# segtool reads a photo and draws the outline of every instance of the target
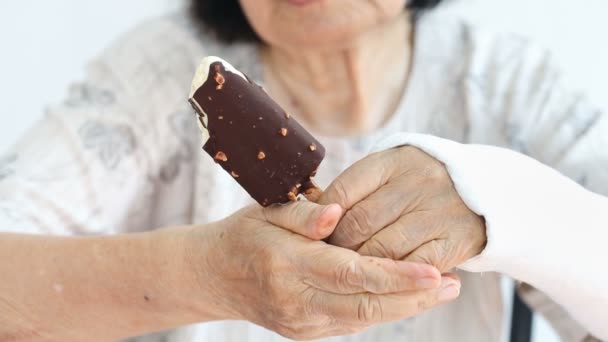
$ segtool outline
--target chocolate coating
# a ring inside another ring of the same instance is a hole
[[[251,195],[262,206],[293,201],[299,194],[304,193],[315,187],[311,180],[325,155],[325,147],[318,141],[266,94],[262,88],[251,81],[225,69],[221,61],[210,64],[207,80],[194,93],[193,98],[204,113],[198,112],[197,107],[193,102],[193,107],[197,110],[199,117],[207,115],[207,127],[209,138],[202,148]]]

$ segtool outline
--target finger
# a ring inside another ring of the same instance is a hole
[[[369,325],[377,323],[400,320],[413,316],[438,305],[444,304],[457,298],[460,293],[460,281],[451,277],[442,277],[441,286],[437,289],[405,292],[381,295],[368,293],[344,295],[329,293],[322,293],[312,297],[311,307],[313,312],[325,315],[340,322],[352,325]]]
[[[455,250],[447,239],[440,239],[436,240],[432,240],[424,244],[416,249],[406,257],[404,260],[415,262],[423,263],[437,267],[441,272],[445,272],[458,265],[466,259],[463,255]]]
[[[432,211],[416,211],[402,217],[392,224],[378,232],[373,236],[363,243],[357,252],[364,255],[401,260],[420,246],[434,239],[441,238],[442,231],[441,231],[438,218],[436,213]]]
[[[393,178],[401,174],[413,172],[418,179],[434,181],[445,178],[447,172],[443,164],[417,148],[410,146],[403,146],[371,154],[355,163],[334,180],[319,199],[320,204],[338,203],[345,209],[349,209]]]
[[[385,184],[378,190],[356,204],[350,209],[346,211],[334,232],[328,240],[331,244],[355,250],[359,248],[363,242],[367,241],[375,234],[399,219],[403,212],[407,212],[416,208],[421,202],[425,196],[422,187],[416,185],[417,179],[412,177]]]
[[[375,293],[391,293],[412,290],[435,288],[439,287],[441,275],[438,270],[429,265],[379,258],[362,256],[353,251],[328,245],[319,245],[317,251],[310,257],[297,260],[301,265],[303,270],[307,275],[309,285],[330,292],[344,294],[368,292]]]
[[[387,167],[387,163],[383,154],[390,151],[372,154],[356,162],[335,179],[323,193],[318,202],[321,204],[338,203],[343,209],[349,209],[354,205],[374,192],[383,185],[387,183],[391,177],[393,172],[392,168]]]
[[[329,236],[334,230],[343,212],[341,207],[337,204],[321,205],[306,201],[300,201],[285,205],[268,207],[263,209],[264,217],[266,220],[276,226],[281,227],[314,240],[320,240]]]

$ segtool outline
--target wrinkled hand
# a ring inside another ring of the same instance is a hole
[[[325,192],[318,203],[338,203],[347,211],[328,241],[332,244],[355,250],[364,255],[419,262],[435,266],[442,272],[449,270],[481,252],[486,243],[485,226],[484,220],[469,209],[460,198],[444,165],[432,157],[415,147],[405,146],[373,154],[354,164],[335,180]]]
[[[195,244],[209,243],[215,246],[216,254],[204,257],[200,280],[202,288],[211,294],[227,314],[223,319],[235,319],[251,321],[292,339],[308,339],[353,333],[376,323],[406,318],[434,306],[453,299],[459,294],[460,281],[452,276],[441,277],[439,271],[432,266],[380,258],[362,256],[351,250],[329,245],[319,240],[330,235],[342,214],[342,209],[337,205],[323,206],[304,201],[284,206],[265,208],[254,206],[240,211],[209,229],[194,229]]]

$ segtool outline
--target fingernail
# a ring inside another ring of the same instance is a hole
[[[437,278],[423,278],[416,280],[416,287],[419,289],[435,289],[439,286],[439,282]]]
[[[455,281],[451,281],[453,282],[447,281],[449,282],[445,282],[439,291],[438,298],[439,301],[443,302],[450,301],[455,299],[459,296],[460,290],[460,284]]]

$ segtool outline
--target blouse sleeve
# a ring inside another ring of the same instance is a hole
[[[195,170],[194,149],[198,141],[191,110],[187,104],[188,78],[195,65],[183,48],[175,48],[181,42],[178,34],[162,49],[149,49],[166,28],[162,22],[135,31],[116,43],[90,64],[84,81],[72,86],[64,102],[53,107],[0,158],[0,231],[22,233],[61,234],[94,234],[137,231],[150,229],[187,218],[192,208],[192,186]]]

